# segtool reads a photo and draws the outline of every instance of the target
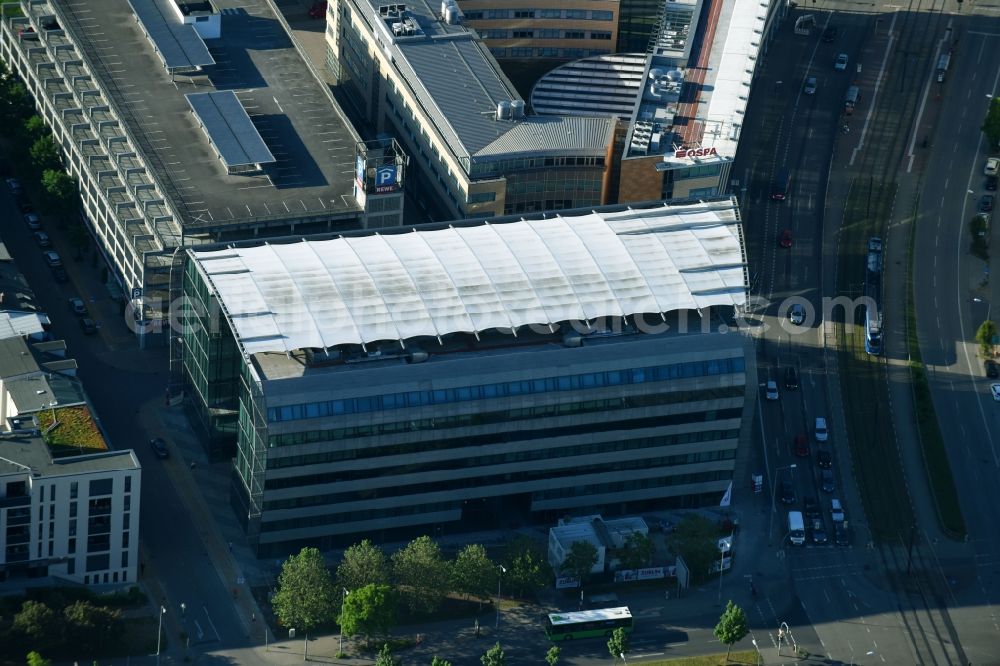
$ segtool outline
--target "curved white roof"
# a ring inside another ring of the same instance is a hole
[[[743,305],[746,295],[745,264],[740,226],[734,200],[592,214],[387,235],[372,235],[191,253],[217,294],[246,353],[285,352],[303,348],[328,348],[347,343],[357,344],[570,321],[726,305]]]

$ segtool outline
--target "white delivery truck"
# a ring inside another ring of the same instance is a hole
[[[788,523],[789,539],[792,544],[798,546],[804,545],[805,541],[805,527],[802,513],[798,511],[788,511]]]

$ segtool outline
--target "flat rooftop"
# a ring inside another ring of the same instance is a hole
[[[222,15],[222,37],[205,41],[216,63],[197,76],[168,76],[126,2],[118,0],[67,0],[57,3],[62,25],[94,70],[179,213],[186,228],[219,227],[256,220],[345,216],[360,209],[353,196],[355,145],[359,138],[318,82],[265,1],[220,0],[214,3]],[[184,94],[233,89],[277,161],[258,176],[229,176],[193,115]]]
[[[140,465],[132,450],[112,451],[56,458],[52,456],[48,446],[41,437],[33,433],[37,431],[20,431],[0,435],[0,475],[35,472],[45,477],[72,475],[107,471],[141,469]]]

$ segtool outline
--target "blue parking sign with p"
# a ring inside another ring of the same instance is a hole
[[[384,166],[378,167],[376,171],[376,186],[381,187],[396,185],[396,165],[388,165]]]

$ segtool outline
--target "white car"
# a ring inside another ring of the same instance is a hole
[[[991,384],[990,388],[992,396],[994,400],[1000,402],[1000,383],[994,383],[996,384]]]
[[[791,306],[788,312],[788,318],[793,325],[802,325],[805,320],[805,311],[803,305],[796,303]]]
[[[766,400],[779,400],[779,394],[777,385],[776,381],[772,380],[768,380],[766,384]]]
[[[828,439],[828,430],[826,421],[824,417],[816,417],[815,420],[814,434],[817,442],[826,442]]]
[[[988,158],[984,167],[984,175],[989,176],[997,176],[1000,171],[1000,158],[992,157]]]
[[[834,69],[838,71],[845,71],[847,67],[848,63],[848,55],[845,53],[839,53],[836,58],[834,65]]]

